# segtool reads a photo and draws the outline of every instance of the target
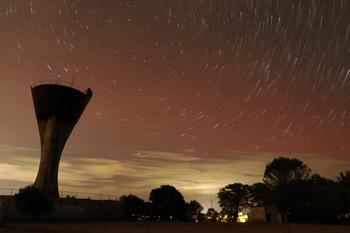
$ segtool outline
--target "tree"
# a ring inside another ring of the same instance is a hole
[[[123,209],[124,218],[131,219],[137,219],[143,215],[146,214],[146,205],[144,201],[136,196],[132,195],[129,194],[128,196],[124,196],[120,197],[120,201]]]
[[[274,194],[274,200],[277,205],[278,210],[287,215],[288,221],[293,222],[306,222],[309,218],[309,213],[311,206],[310,200],[312,195],[309,189],[309,184],[304,180],[292,180],[287,183],[283,183],[279,185],[273,190]]]
[[[249,196],[248,185],[244,185],[240,183],[233,183],[235,184],[230,184],[220,190],[218,194],[219,204],[222,209],[223,213],[227,215],[228,219],[228,221],[231,221],[236,222],[238,217],[238,213],[247,205],[249,200]]]
[[[16,206],[21,214],[33,216],[45,215],[49,215],[53,210],[53,200],[48,198],[41,190],[33,186],[28,186],[20,189],[18,193],[14,195],[14,198]]]
[[[338,182],[346,184],[350,184],[350,170],[348,170],[344,172],[340,172],[340,174],[338,178],[337,177],[338,181]]]
[[[350,170],[344,172],[340,172],[340,174],[338,178],[338,190],[340,201],[341,209],[340,207],[340,212],[341,220],[344,221],[348,221],[350,220],[350,216],[346,219],[345,220],[346,216],[349,216],[350,210]]]
[[[250,205],[255,206],[262,206],[270,203],[271,201],[271,191],[266,184],[262,183],[256,183],[252,185],[251,185],[248,187],[249,191],[250,200]]]
[[[210,222],[214,223],[218,221],[219,215],[219,214],[214,208],[210,208],[207,210],[206,217],[207,221]]]
[[[186,203],[186,215],[188,220],[193,221],[199,221],[201,217],[203,209],[203,208],[200,203],[195,200],[192,200],[188,203]]]
[[[309,210],[311,207],[310,198],[311,200],[311,193],[308,187],[307,181],[309,180],[311,170],[301,161],[297,159],[292,159],[284,157],[280,157],[273,159],[273,161],[266,165],[263,181],[271,191],[271,203],[276,205],[279,211],[286,214],[288,217],[289,221],[303,221],[309,217]]]
[[[175,187],[168,185],[163,185],[159,188],[156,188],[151,191],[149,199],[152,204],[153,214],[160,217],[161,220],[172,220],[170,219],[179,220],[184,220],[186,216],[186,210],[185,203],[184,199],[182,195]]]
[[[302,223],[308,222],[321,223],[336,223],[338,220],[338,210],[337,191],[335,182],[322,177],[317,174],[313,174],[308,180],[293,180],[284,184],[280,184],[272,190],[273,203],[277,206],[279,211],[286,214],[288,217],[288,221]]]
[[[325,178],[317,174],[315,174],[307,181],[308,185],[308,192],[311,193],[311,199],[308,201],[312,204],[309,209],[310,211],[310,221],[314,222],[323,223],[337,223],[339,220],[338,216],[339,214],[339,210],[341,206],[339,195],[336,182]]]
[[[275,188],[279,185],[284,185],[292,181],[305,180],[309,178],[311,170],[301,161],[297,159],[292,159],[283,157],[279,157],[274,159],[271,163],[267,164],[265,169],[264,176],[263,180],[265,184],[271,188]]]

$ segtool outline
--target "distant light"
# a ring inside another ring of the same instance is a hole
[[[248,220],[248,215],[246,214],[241,213],[243,212],[239,212],[237,222],[242,223],[246,223]]]

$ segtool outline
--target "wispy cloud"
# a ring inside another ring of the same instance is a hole
[[[59,182],[61,190],[110,194],[118,196],[129,193],[133,193],[147,199],[149,191],[153,188],[163,184],[170,184],[176,186],[184,195],[186,199],[199,199],[207,208],[211,199],[215,201],[217,191],[229,183],[237,182],[250,184],[261,181],[266,163],[272,160],[275,155],[270,153],[252,153],[235,151],[225,152],[218,159],[202,157],[193,153],[178,153],[155,151],[134,151],[128,156],[122,156],[118,159],[111,159],[99,157],[75,157],[71,155],[63,155],[60,165]],[[0,185],[13,188],[34,182],[39,163],[39,151],[31,149],[0,146]],[[334,178],[341,171],[350,167],[350,161],[342,161],[330,158],[325,159],[314,155],[296,155],[310,166],[316,172],[328,177]]]

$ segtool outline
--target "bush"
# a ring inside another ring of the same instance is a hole
[[[48,215],[52,212],[53,208],[53,203],[52,199],[48,198],[41,190],[33,186],[28,186],[20,189],[18,194],[17,192],[14,197],[16,206],[19,211],[20,214],[28,215],[31,216]]]

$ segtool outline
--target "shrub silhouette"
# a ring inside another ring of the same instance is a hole
[[[46,196],[42,191],[37,188],[33,186],[28,186],[20,189],[18,194],[17,192],[14,197],[16,206],[20,213],[20,214],[32,216],[48,215],[52,212],[53,208],[53,201]]]

